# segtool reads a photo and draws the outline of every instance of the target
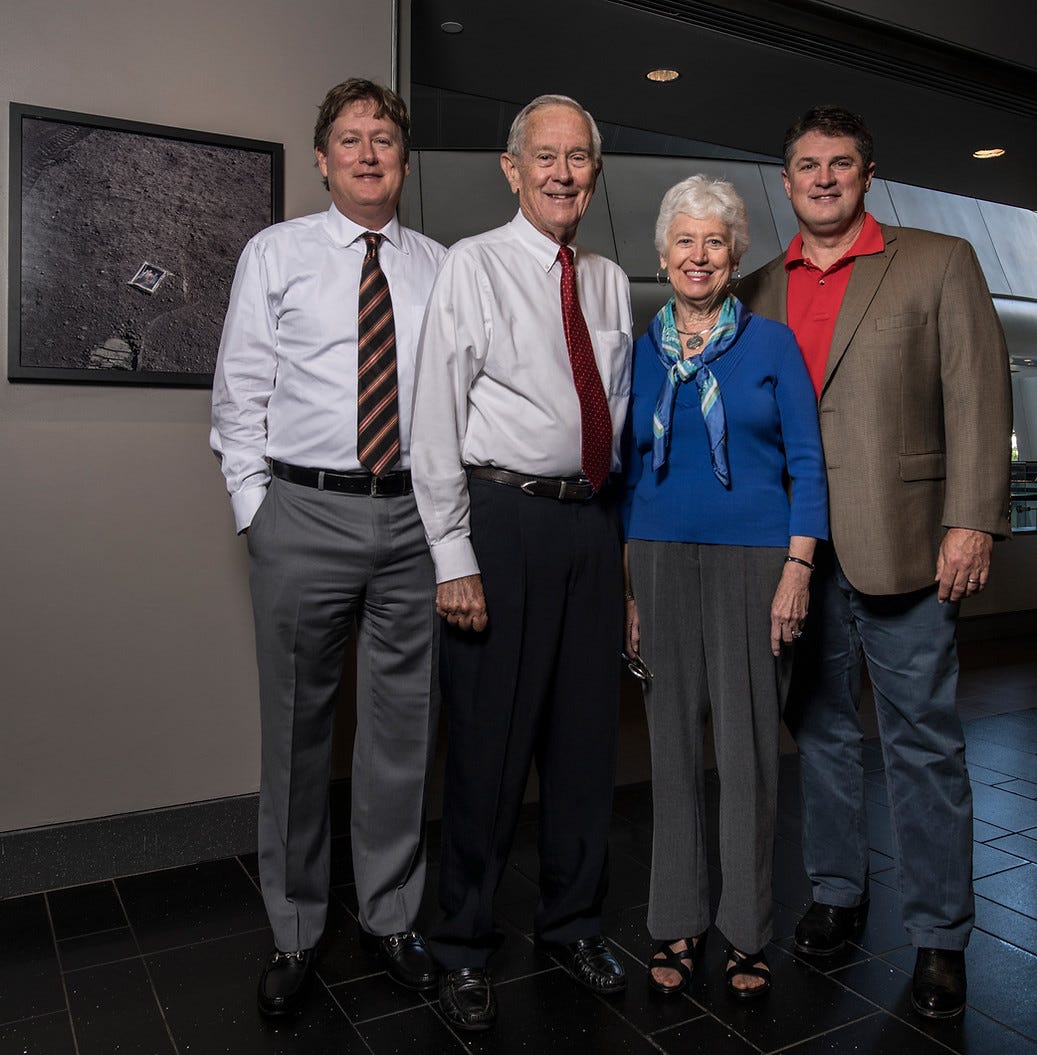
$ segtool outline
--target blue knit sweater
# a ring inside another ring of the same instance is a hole
[[[786,546],[791,535],[828,538],[827,489],[814,391],[792,331],[784,325],[753,315],[736,343],[710,367],[720,387],[726,413],[731,486],[726,489],[714,475],[695,382],[679,386],[667,462],[657,473],[652,470],[652,416],[666,371],[657,354],[662,332],[658,316],[634,346],[631,402],[624,441],[624,486],[623,523],[626,538],[751,546]]]

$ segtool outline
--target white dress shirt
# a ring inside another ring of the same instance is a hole
[[[239,533],[249,525],[264,496],[270,477],[266,457],[305,467],[348,472],[362,470],[356,450],[357,350],[357,302],[366,231],[331,206],[328,211],[277,224],[257,234],[245,247],[237,267],[214,376],[211,446],[221,461]],[[400,225],[395,218],[381,230],[379,258],[392,297],[397,349],[399,419],[402,467],[409,465],[413,389],[417,342],[425,306],[438,265],[446,251],[439,243]]]
[[[491,466],[540,476],[565,477],[581,474],[581,417],[562,322],[560,294],[561,266],[556,260],[559,246],[535,229],[520,212],[508,225],[457,243],[447,254],[433,288],[420,343],[411,450],[415,493],[436,568],[438,583],[480,571],[469,538],[469,504],[465,466]],[[620,468],[620,442],[630,390],[632,328],[628,279],[616,263],[588,251],[575,249],[577,291],[610,410],[613,432],[612,469]]]

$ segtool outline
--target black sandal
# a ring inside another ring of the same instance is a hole
[[[743,953],[729,945],[727,949],[727,961],[733,961],[726,971],[726,979],[728,991],[737,998],[745,1000],[762,997],[770,991],[771,981],[769,966],[763,951],[750,954]],[[734,985],[734,978],[739,975],[748,975],[762,979],[764,984],[751,988],[740,988]]]
[[[694,970],[697,966],[705,943],[705,932],[695,937],[677,938],[659,942],[648,964],[647,972],[649,987],[664,996],[676,995],[686,990],[691,981]],[[657,967],[672,970],[679,974],[681,980],[675,985],[666,985],[658,981],[652,973]],[[677,952],[671,947],[681,941],[685,942],[686,948]],[[691,961],[691,968],[686,963],[687,959]]]

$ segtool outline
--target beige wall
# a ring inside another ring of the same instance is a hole
[[[253,647],[243,542],[235,536],[221,476],[207,445],[208,391],[13,383],[2,380],[0,392],[0,831],[252,792],[258,782],[258,735]],[[390,0],[183,0],[170,6],[129,0],[2,0],[0,39],[0,226],[7,246],[7,102],[12,101],[282,142],[286,150],[286,216],[324,209],[328,200],[312,166],[311,139],[316,106],[328,86],[352,74],[390,80]],[[0,343],[7,350],[7,297],[3,297]],[[0,258],[0,287],[7,289],[7,251]]]

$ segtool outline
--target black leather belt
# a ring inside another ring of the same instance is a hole
[[[584,477],[557,478],[532,476],[492,467],[475,466],[468,469],[469,475],[477,479],[483,479],[517,488],[532,496],[551,498],[563,502],[585,502],[594,497],[596,493],[590,482]]]
[[[338,473],[326,470],[297,466],[271,459],[269,464],[273,475],[289,482],[322,490],[346,494],[366,495],[374,497],[400,496],[412,493],[411,474],[409,470],[402,470],[386,474],[380,478],[368,472]]]

